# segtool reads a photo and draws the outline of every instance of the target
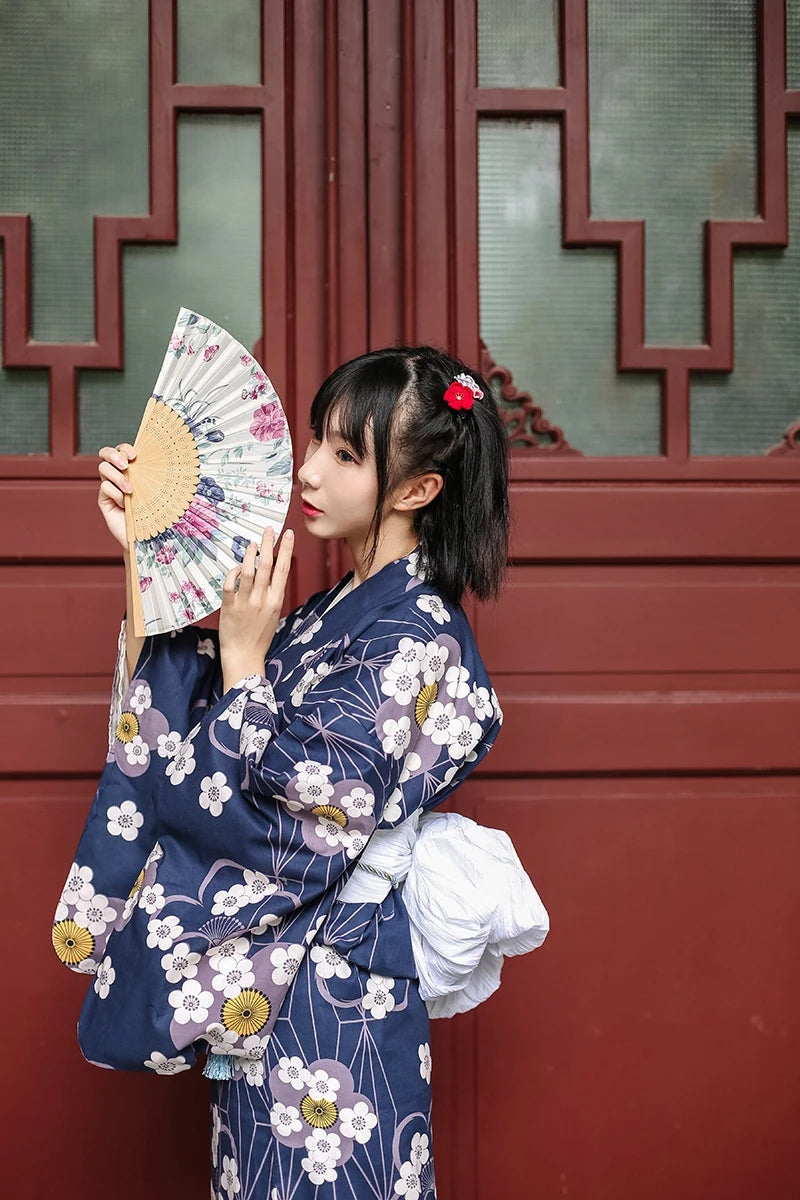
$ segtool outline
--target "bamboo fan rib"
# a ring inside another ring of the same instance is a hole
[[[138,454],[127,470],[132,492],[126,498],[126,526],[134,578],[133,619],[135,632],[140,636],[178,629],[219,609],[226,571],[241,561],[247,543],[260,540],[268,524],[279,534],[283,526],[291,495],[292,449],[287,422],[279,400],[265,372],[248,351],[223,328],[190,309],[180,309],[161,370],[134,443]]]

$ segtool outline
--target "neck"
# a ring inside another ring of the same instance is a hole
[[[388,527],[382,527],[375,555],[370,565],[368,561],[368,551],[371,545],[371,540],[348,539],[348,546],[353,559],[354,567],[353,588],[357,586],[366,579],[374,575],[389,563],[394,561],[411,553],[417,545],[418,538],[414,530],[405,525],[399,528],[392,526],[390,522]]]

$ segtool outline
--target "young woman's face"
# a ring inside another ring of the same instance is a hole
[[[310,439],[298,476],[302,489],[303,510],[306,526],[315,535],[326,538],[345,538],[350,542],[363,543],[372,524],[378,491],[377,477],[374,459],[369,451],[364,459],[358,459],[353,448],[344,441],[335,425],[335,417],[321,441]]]

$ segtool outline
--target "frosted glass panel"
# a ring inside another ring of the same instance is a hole
[[[660,453],[660,387],[654,374],[619,374],[616,369],[616,276],[614,251],[598,248],[564,250],[561,241],[559,147],[559,127],[553,122],[490,121],[481,122],[479,133],[480,332],[495,361],[511,370],[517,388],[530,392],[549,420],[561,427],[569,443],[587,455],[652,455]]]
[[[533,87],[558,85],[560,77],[558,57],[559,0],[478,0],[478,81],[480,87]]]
[[[643,3],[639,0],[593,0],[588,4],[590,60],[591,205],[593,217],[645,219],[646,223],[646,340],[653,343],[696,343],[704,341],[703,223],[708,217],[739,218],[756,215],[756,0],[672,0],[668,3]]]
[[[125,372],[82,372],[80,379],[80,448],[91,455],[102,445],[132,439],[138,427],[146,401],[153,387],[179,307],[184,304],[221,324],[249,348],[261,333],[260,255],[261,237],[260,119],[253,116],[182,116],[178,130],[179,192],[179,244],[175,246],[131,246],[124,249]]]
[[[31,214],[33,282],[32,317],[34,338],[45,341],[89,341],[94,337],[93,252],[92,215],[146,213],[148,198],[147,122],[148,4],[126,0],[38,0],[34,3],[0,3],[0,211]]]
[[[187,0],[178,0],[177,45],[178,78],[180,82],[212,84],[255,84],[261,81],[260,0]]]
[[[47,453],[49,449],[49,374],[46,370],[0,369],[0,454],[16,454]],[[0,248],[0,313],[2,310],[2,248]]]
[[[789,247],[785,250],[739,250],[734,258],[735,313],[735,357],[733,374],[696,374],[691,385],[691,452],[698,455],[759,455],[780,441],[785,429],[800,417],[800,128],[789,124]]]
[[[787,0],[786,6],[787,22],[787,85],[792,88],[800,88],[800,0]]]

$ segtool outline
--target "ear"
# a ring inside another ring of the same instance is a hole
[[[443,478],[439,473],[431,472],[418,476],[400,486],[394,498],[392,508],[399,511],[412,511],[428,505],[441,491],[443,484]]]

